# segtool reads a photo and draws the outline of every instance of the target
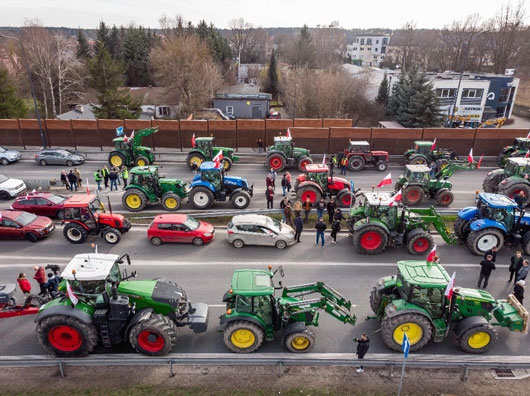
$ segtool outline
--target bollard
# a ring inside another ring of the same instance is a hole
[[[278,377],[280,378],[282,376],[283,372],[283,363],[284,362],[280,361],[278,363]]]
[[[461,379],[464,382],[466,382],[468,377],[468,367],[466,364],[464,367],[464,371],[463,375]]]
[[[63,365],[63,362],[62,361],[58,361],[59,368],[62,379],[63,378],[65,377],[65,373]]]

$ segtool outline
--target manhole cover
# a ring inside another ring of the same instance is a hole
[[[513,371],[509,369],[493,369],[493,373],[494,377],[499,379],[514,378],[516,377]]]

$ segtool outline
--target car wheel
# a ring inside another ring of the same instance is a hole
[[[202,246],[204,244],[204,240],[201,238],[198,237],[194,238],[192,242],[194,244],[192,245],[198,246]]]
[[[66,165],[69,167],[72,167],[73,166],[73,162],[71,160],[67,160],[69,161],[66,161]]]
[[[0,191],[0,199],[4,200],[8,200],[12,198],[11,197],[9,193],[5,191]]]
[[[158,237],[155,237],[151,238],[151,243],[155,246],[160,246],[162,243],[161,239]]]
[[[244,247],[244,243],[241,239],[237,239],[232,242],[232,243],[235,248],[242,248]]]
[[[47,161],[43,159],[42,158],[39,162],[39,163],[41,166],[45,166],[47,165]]]
[[[25,239],[33,243],[34,243],[38,241],[38,237],[34,233],[30,232],[25,235]]]
[[[279,249],[284,249],[287,245],[286,241],[280,240],[276,242],[275,247]]]
[[[6,158],[2,158],[1,161],[2,165],[9,165],[9,160]]]

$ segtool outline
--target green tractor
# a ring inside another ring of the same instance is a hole
[[[504,169],[500,168],[489,172],[483,182],[483,188],[484,192],[496,193],[503,194],[513,199],[517,195],[523,192],[524,197],[523,206],[528,206],[530,203],[530,158],[509,158],[506,163]]]
[[[115,166],[119,167],[124,166],[144,166],[152,164],[156,160],[151,147],[142,146],[142,139],[145,137],[150,136],[158,131],[158,127],[153,127],[151,128],[145,128],[132,133],[131,138],[121,137],[113,139],[114,146],[114,150],[109,153],[108,160],[111,166]]]
[[[505,166],[509,158],[514,157],[525,157],[530,150],[530,138],[524,138],[520,137],[514,139],[513,145],[503,147],[499,153],[497,159],[497,165],[502,168]]]
[[[238,162],[240,158],[234,155],[234,150],[231,148],[213,146],[214,137],[199,137],[195,139],[195,145],[188,154],[187,159],[187,165],[192,170],[195,163],[197,170],[203,162],[210,161],[222,150],[223,160],[224,171],[228,171],[231,169],[233,162]]]
[[[434,141],[414,141],[414,147],[405,151],[404,155],[408,164],[428,164],[433,161],[439,163],[440,166],[446,163],[450,160],[457,160],[456,151],[449,149],[437,149],[431,150],[434,143]]]
[[[457,238],[446,225],[441,217],[433,207],[427,208],[407,208],[393,203],[391,193],[364,193],[359,206],[352,208],[348,223],[349,228],[355,248],[360,254],[373,255],[381,253],[388,247],[394,247],[405,246],[410,253],[416,255],[426,254],[430,252],[434,243],[430,232],[431,226],[439,233],[446,243],[453,245],[458,242]]]
[[[273,341],[276,332],[282,331],[282,343],[289,351],[299,353],[309,352],[315,345],[315,335],[309,326],[318,326],[319,315],[318,310],[322,310],[344,323],[355,324],[356,320],[351,301],[348,301],[337,292],[322,282],[318,282],[283,288],[280,281],[278,288],[273,285],[273,276],[278,270],[283,277],[284,271],[280,266],[276,271],[272,272],[269,265],[269,271],[248,269],[238,270],[233,273],[231,288],[223,297],[223,302],[226,302],[226,312],[220,316],[220,322],[224,329],[224,342],[227,348],[233,352],[240,353],[248,353],[256,351],[262,344],[264,340]],[[283,290],[280,297],[275,296],[275,290]],[[317,295],[313,298],[304,298],[311,295]]]
[[[450,300],[444,295],[450,279],[444,268],[440,264],[423,261],[398,261],[398,274],[379,279],[371,292],[370,301],[371,308],[381,323],[381,332],[385,345],[394,351],[400,351],[405,332],[410,342],[410,351],[418,351],[431,341],[443,343],[452,328],[459,347],[465,352],[474,353],[483,353],[493,347],[497,339],[497,332],[493,326],[505,327],[511,331],[526,333],[528,326],[528,312],[513,295],[509,295],[507,300],[495,300],[488,291],[459,287],[455,287]]]
[[[188,196],[187,187],[185,182],[175,179],[167,179],[159,175],[158,166],[144,166],[131,169],[129,175],[129,182],[122,197],[122,205],[132,212],[138,212],[144,209],[148,205],[152,205],[162,203],[165,210],[171,211],[175,211],[179,209],[181,205],[181,201]]]
[[[310,150],[298,147],[296,147],[290,136],[274,136],[274,145],[267,148],[266,165],[278,172],[283,171],[286,166],[296,166],[301,172],[305,172],[307,165],[313,163],[310,154]]]
[[[430,169],[425,165],[406,165],[406,170],[404,174],[400,176],[394,187],[396,191],[402,190],[403,203],[408,206],[416,206],[421,204],[424,198],[433,198],[439,206],[447,207],[453,202],[454,198],[452,191],[452,183],[448,180],[456,170],[460,169],[469,170],[479,169],[480,163],[470,163],[462,161],[448,161],[432,178],[430,175]]]
[[[125,269],[122,275],[119,265],[126,261],[130,265],[129,255],[96,254],[78,254],[70,261],[61,275],[63,279],[59,289],[64,292],[65,296],[57,298],[42,306],[35,320],[38,341],[47,351],[61,357],[72,357],[85,356],[92,352],[98,344],[108,348],[118,344],[128,343],[138,352],[146,355],[157,356],[168,354],[177,342],[177,328],[188,326],[196,333],[206,332],[208,320],[208,305],[201,303],[192,304],[188,299],[182,287],[166,279],[148,280],[129,280],[137,276],[135,272],[128,276]],[[73,293],[73,297],[68,291],[69,286]]]

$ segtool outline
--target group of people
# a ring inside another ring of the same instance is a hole
[[[57,292],[58,287],[62,279],[59,275],[60,269],[58,265],[53,265],[53,264],[45,267],[39,266],[34,266],[33,268],[35,272],[33,278],[38,284],[40,289],[38,295],[41,297],[45,297],[49,295],[53,297]],[[31,292],[31,284],[25,273],[19,273],[17,280],[20,289],[26,298]],[[51,270],[47,275],[45,271],[46,269]]]
[[[127,187],[128,180],[129,176],[127,167],[125,166],[120,167],[116,166],[112,167],[110,171],[106,165],[101,169],[99,169],[94,172],[94,179],[97,185],[97,190],[102,190],[101,183],[104,182],[104,187],[105,189],[109,188],[109,181],[110,183],[110,191],[113,191],[113,189],[118,190],[118,185],[121,185],[120,178],[123,182],[123,188]]]
[[[78,188],[81,188],[83,180],[80,172],[77,168],[72,169],[67,174],[66,170],[62,170],[60,178],[63,185],[68,190],[74,191],[78,191]]]

